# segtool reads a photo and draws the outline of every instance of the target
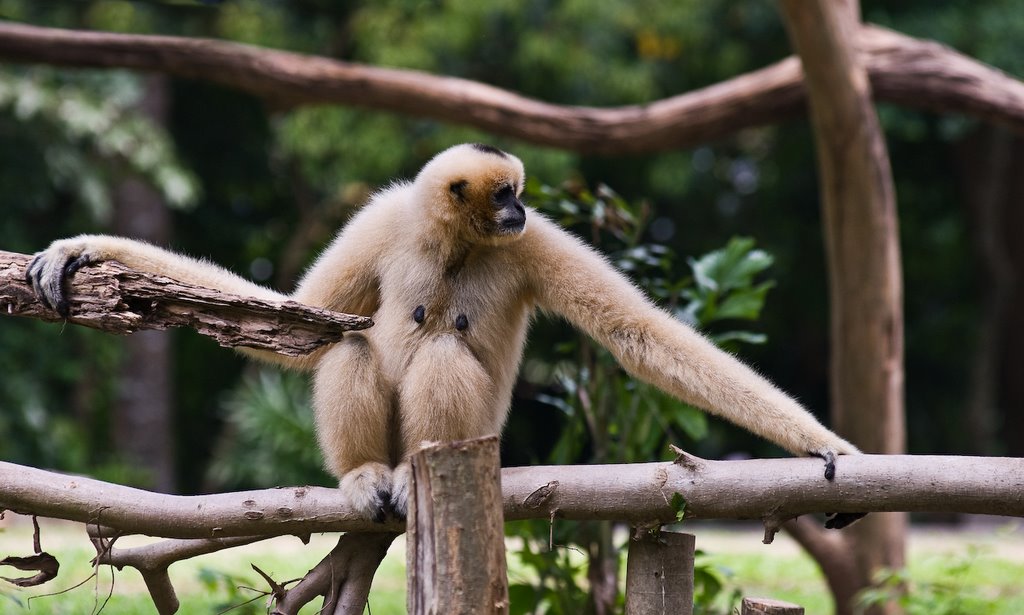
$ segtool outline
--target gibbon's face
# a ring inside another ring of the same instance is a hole
[[[522,164],[518,158],[490,146],[475,144],[454,146],[440,154],[425,167],[416,181],[432,177],[441,184],[435,186],[445,194],[439,199],[440,218],[453,227],[462,231],[461,235],[470,241],[493,244],[517,238],[524,232],[526,221],[526,210],[519,197],[523,188],[524,176]]]

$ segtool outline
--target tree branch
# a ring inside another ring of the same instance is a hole
[[[820,512],[873,512],[892,511],[972,513],[1024,517],[1024,459],[944,456],[868,455],[841,457],[835,481],[823,480],[820,461],[809,458],[731,461],[701,461],[684,466],[671,463],[505,468],[502,473],[505,520],[562,518],[620,520],[636,524],[673,522],[676,513],[669,501],[677,491],[686,501],[686,518],[717,519],[779,519]],[[123,532],[171,538],[218,538],[230,536],[267,536],[342,531],[402,532],[405,525],[395,520],[375,524],[359,517],[336,488],[295,487],[195,496],[167,495],[0,462],[0,509],[107,526]]]
[[[190,326],[224,346],[243,346],[268,350],[291,356],[305,355],[322,346],[340,340],[344,331],[363,329],[373,325],[370,318],[332,312],[291,302],[270,302],[220,292],[133,270],[115,262],[104,262],[80,268],[70,282],[72,310],[68,321],[113,333],[124,334],[143,329],[163,329],[180,326]],[[25,270],[31,256],[0,251],[0,314],[27,316],[49,321],[64,320],[58,313],[39,302],[25,279]]]
[[[0,22],[0,59],[83,67],[115,67],[157,71],[180,77],[205,80],[265,98],[279,105],[339,104],[387,111],[466,125],[536,143],[582,152],[606,154],[643,153],[696,145],[749,128],[783,120],[803,112],[804,92],[799,61],[793,57],[724,82],[647,104],[607,108],[553,105],[474,81],[407,70],[388,69],[216,40],[69,30]],[[1024,83],[940,44],[869,26],[859,31],[858,42],[877,99],[935,112],[962,111],[1024,132]]]
[[[294,615],[303,606],[319,596],[325,596],[324,605],[320,612],[329,615],[358,615],[362,613],[368,597],[372,579],[376,570],[398,533],[348,533],[340,537],[337,545],[327,556],[305,575],[295,587],[286,591],[270,615]]]

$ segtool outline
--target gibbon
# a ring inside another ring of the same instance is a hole
[[[313,398],[319,443],[328,466],[355,508],[368,518],[382,521],[388,513],[406,515],[410,457],[424,442],[468,439],[502,432],[531,317],[536,310],[563,317],[609,350],[627,371],[682,400],[727,419],[799,455],[813,455],[825,459],[825,478],[833,479],[836,455],[859,453],[856,448],[821,425],[809,412],[759,375],[677,319],[657,307],[595,251],[520,201],[525,171],[519,158],[490,146],[464,143],[442,152],[426,164],[412,182],[398,182],[380,191],[357,213],[307,271],[290,297],[258,285],[205,261],[194,260],[139,241],[102,235],[83,235],[54,242],[30,262],[26,276],[43,302],[66,316],[70,307],[64,280],[85,263],[114,259],[134,268],[226,292],[273,300],[291,300],[336,311],[371,316],[375,325],[305,357],[291,358],[251,349],[240,349],[248,355],[294,368],[313,370]],[[859,516],[850,514],[828,522],[839,528]]]

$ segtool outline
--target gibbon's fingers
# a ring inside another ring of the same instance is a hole
[[[822,452],[809,452],[809,455],[823,459],[825,463],[824,477],[830,481],[834,480],[835,475],[836,457],[835,453],[832,451],[826,451]]]
[[[70,305],[66,285],[66,280],[84,265],[90,263],[93,259],[85,255],[57,246],[52,246],[46,250],[36,254],[26,270],[26,281],[31,284],[38,299],[48,307],[55,310],[64,318],[68,318]]]
[[[842,529],[865,517],[868,513],[826,513],[825,529]]]
[[[826,513],[825,529],[842,529],[865,517],[867,513]],[[836,454],[832,451],[826,451],[819,453],[812,452],[808,454],[825,460],[825,468],[824,475],[827,480],[833,481],[835,477],[836,461],[837,461]]]
[[[391,501],[392,483],[391,469],[386,465],[381,463],[371,462],[364,464],[345,474],[341,479],[339,488],[349,500],[353,508],[364,517],[378,523],[384,522],[387,518],[388,514],[394,512]]]
[[[411,467],[410,463],[406,461],[398,465],[393,472],[391,498],[390,502],[392,511],[396,518],[404,520],[407,516],[408,510],[408,505],[409,491],[411,479]]]

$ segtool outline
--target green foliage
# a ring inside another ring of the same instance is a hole
[[[309,397],[309,384],[303,375],[273,369],[257,369],[249,372],[222,404],[228,426],[222,449],[210,467],[209,476],[218,485],[228,488],[250,488],[308,484],[329,485],[336,483],[324,469],[322,456],[316,444],[315,423]]]
[[[733,581],[733,573],[726,568],[709,560],[704,552],[696,549],[694,564],[694,615],[731,615],[736,612],[736,607],[742,596],[742,591]]]
[[[686,509],[686,502],[682,494],[676,492],[671,496],[670,504],[675,513],[675,519],[678,524],[684,521]]]
[[[35,127],[47,142],[44,156],[50,176],[58,187],[71,191],[99,219],[108,219],[111,209],[109,186],[113,177],[129,172],[145,177],[158,189],[169,205],[179,207],[194,205],[198,197],[198,184],[195,178],[176,158],[172,141],[161,128],[132,110],[141,95],[137,78],[122,72],[97,73],[73,77],[53,70],[38,68],[28,71],[0,70],[0,113],[8,114],[18,121]]]
[[[870,607],[894,603],[908,615],[992,615],[1002,611],[1003,596],[985,591],[970,579],[984,557],[985,550],[975,545],[969,545],[964,553],[953,555],[945,554],[938,561],[938,567],[931,579],[922,579],[906,569],[896,570],[883,569],[876,573],[873,587],[860,592],[856,599],[858,614]]]
[[[259,593],[254,590],[254,581],[247,578],[203,566],[197,572],[198,579],[208,596],[215,597],[217,603],[214,607],[220,612],[229,612],[241,615],[255,615],[266,612],[264,594]]]

